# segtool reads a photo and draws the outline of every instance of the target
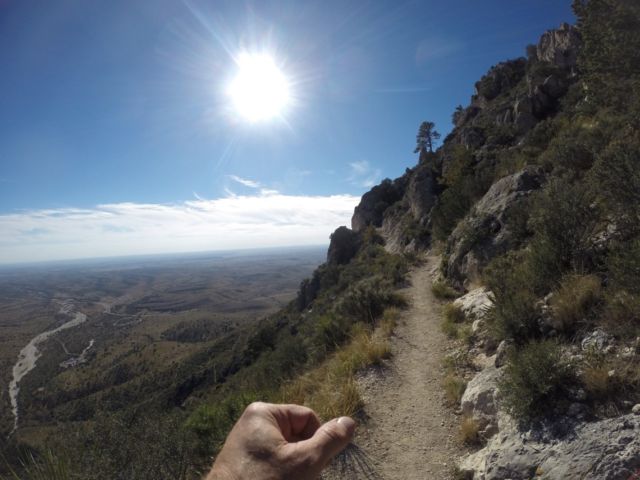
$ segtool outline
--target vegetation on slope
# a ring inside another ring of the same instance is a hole
[[[120,404],[94,405],[82,422],[67,422],[36,444],[10,445],[5,448],[7,458],[35,458],[28,465],[46,465],[47,457],[44,453],[50,448],[60,458],[71,459],[65,463],[70,478],[163,478],[180,479],[195,478],[211,464],[211,458],[246,405],[254,400],[273,401],[292,401],[309,404],[326,416],[354,414],[361,404],[353,378],[358,369],[378,362],[390,354],[386,340],[397,314],[393,309],[404,305],[404,299],[394,291],[403,284],[408,262],[404,257],[386,253],[377,234],[371,228],[358,238],[358,248],[347,261],[330,261],[318,268],[312,279],[317,283],[312,300],[294,301],[281,311],[252,326],[226,334],[210,348],[184,360],[170,370],[144,379],[164,386],[163,395],[144,397],[145,383],[127,381],[115,382],[113,389],[120,390]],[[189,336],[198,336],[199,332],[190,332]]]

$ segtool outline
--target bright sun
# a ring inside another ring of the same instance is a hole
[[[268,120],[280,115],[290,102],[289,82],[272,57],[265,54],[257,54],[241,53],[236,60],[238,70],[236,75],[229,85],[228,94],[237,113],[248,121],[253,122]]]

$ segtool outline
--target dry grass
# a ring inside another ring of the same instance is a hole
[[[447,403],[451,406],[459,405],[460,402],[466,388],[466,381],[461,377],[453,374],[449,374],[444,378],[443,383],[443,390],[444,388]]]
[[[554,293],[551,301],[553,322],[555,328],[560,331],[571,331],[587,316],[591,307],[599,301],[602,294],[601,281],[596,275],[577,275],[573,274],[564,277],[560,286]]]
[[[582,370],[581,379],[582,384],[589,397],[598,404],[612,403],[618,403],[622,400],[629,399],[636,403],[640,398],[640,363],[636,355],[626,358],[608,356],[603,354],[593,353],[587,355],[586,364]]]
[[[603,366],[589,366],[583,370],[582,377],[582,382],[587,393],[590,397],[598,399],[608,396],[611,388],[611,378],[609,375],[609,370]]]
[[[469,340],[471,332],[469,327],[465,329],[463,323],[466,318],[464,313],[461,308],[453,303],[450,303],[443,306],[443,319],[441,326],[442,331],[450,338],[466,340]]]
[[[449,300],[454,299],[460,296],[458,292],[445,282],[443,281],[434,281],[432,284],[431,290],[435,297],[442,300]]]
[[[281,390],[281,402],[303,404],[315,410],[322,418],[327,419],[345,415],[350,416],[358,412],[363,405],[355,379],[356,373],[366,367],[379,364],[391,354],[388,338],[392,333],[399,315],[398,310],[390,309],[385,312],[376,329],[372,331],[363,324],[358,324],[352,329],[351,341],[338,350],[319,366],[284,386]]]
[[[378,326],[380,333],[381,337],[387,338],[392,335],[394,330],[397,325],[400,314],[400,310],[396,308],[388,308],[383,314]]]
[[[459,436],[462,443],[469,445],[475,445],[479,444],[481,440],[479,433],[479,428],[477,422],[470,416],[465,415],[462,419],[459,430]]]

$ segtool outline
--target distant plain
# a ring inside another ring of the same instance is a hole
[[[19,439],[30,443],[61,422],[83,419],[84,400],[107,398],[116,387],[142,375],[164,371],[172,365],[211,346],[219,336],[276,311],[294,299],[300,282],[324,261],[326,246],[297,248],[126,258],[0,268],[0,382],[0,433],[3,437],[11,430],[12,422],[8,387],[19,352],[36,334],[52,329],[69,320],[68,315],[59,313],[61,301],[71,301],[75,308],[89,316],[85,324],[61,332],[38,346],[42,354],[33,370],[20,383],[19,407],[20,411]],[[96,341],[88,351],[85,363],[65,368],[61,364],[80,355],[92,340]]]

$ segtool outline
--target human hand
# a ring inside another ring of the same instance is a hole
[[[296,405],[277,405],[257,402],[248,406],[229,434],[206,480],[315,480],[330,460],[348,445],[355,429],[355,423],[350,417],[341,417],[321,425],[317,416],[311,409]]]

